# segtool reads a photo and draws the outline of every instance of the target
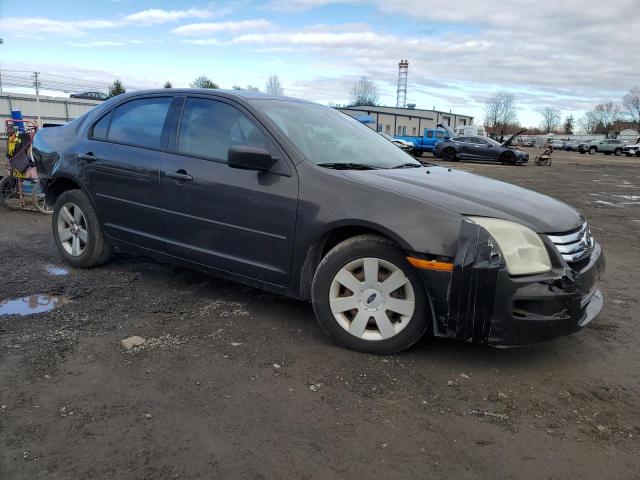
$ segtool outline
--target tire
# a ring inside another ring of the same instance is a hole
[[[431,325],[431,321],[425,288],[415,269],[409,265],[403,252],[387,239],[374,235],[361,235],[346,240],[334,247],[322,260],[316,270],[312,284],[312,301],[317,320],[324,332],[339,345],[356,351],[374,354],[391,354],[407,349],[421,338]],[[391,286],[384,287],[384,281],[392,281]]]
[[[622,149],[620,148],[616,148],[614,151],[614,155],[617,156],[621,156],[622,152]]]
[[[45,202],[45,195],[40,184],[35,184],[32,189],[32,201],[33,205],[38,212],[48,215],[50,215],[53,213],[53,209],[48,206]]]
[[[593,155],[597,152],[597,148],[595,147],[591,147],[588,149],[588,153],[591,155]]]
[[[18,210],[23,207],[19,192],[19,181],[17,178],[10,176],[6,176],[0,180],[0,205],[9,210]]]
[[[415,148],[411,150],[410,154],[416,158],[420,158],[421,157],[423,153],[421,150]]]
[[[442,151],[441,156],[442,160],[454,162],[459,160],[456,152],[453,148],[449,147]]]
[[[500,156],[499,160],[501,164],[508,165],[515,165],[517,162],[516,155],[512,152],[505,152]]]
[[[580,150],[579,153],[583,155],[587,153],[585,150]]]
[[[639,150],[636,154],[636,157],[640,158],[640,152]]]
[[[73,267],[88,268],[102,264],[109,259],[111,252],[110,246],[104,234],[96,212],[90,200],[82,190],[75,189],[65,191],[59,196],[53,209],[52,224],[54,238],[59,251],[64,261]]]

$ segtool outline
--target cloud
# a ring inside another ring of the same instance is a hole
[[[51,34],[66,37],[81,37],[87,35],[87,30],[102,29],[110,29],[134,26],[141,27],[175,22],[186,19],[193,18],[202,19],[216,17],[227,14],[231,7],[223,7],[215,10],[211,9],[196,9],[174,10],[148,9],[111,20],[95,19],[80,20],[76,21],[56,20],[39,17],[9,17],[0,19],[0,31],[14,34],[18,36],[31,36],[39,34]]]
[[[122,20],[122,22],[128,25],[148,25],[161,24],[169,22],[175,22],[179,20],[190,18],[210,18],[213,14],[212,10],[204,9],[193,9],[179,10],[149,9],[125,16]]]
[[[230,21],[220,22],[214,22],[187,24],[178,27],[172,30],[172,33],[183,36],[204,36],[219,33],[235,33],[253,30],[264,30],[274,27],[273,23],[264,19],[255,19],[253,20]]]
[[[270,0],[265,7],[267,9],[291,13],[296,12],[300,12],[326,6],[333,4],[350,4],[363,3],[367,0]]]
[[[66,44],[74,47],[87,48],[114,47],[121,46],[137,44],[148,43],[143,40],[138,40],[130,39],[128,40],[101,40],[97,41],[77,42],[70,42]]]

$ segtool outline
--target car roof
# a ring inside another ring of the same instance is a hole
[[[277,100],[304,103],[313,104],[317,103],[297,98],[280,95],[274,95],[258,92],[243,90],[210,89],[204,88],[163,88],[159,89],[138,90],[119,95],[120,98],[127,97],[134,97],[139,95],[160,94],[166,94],[168,93],[181,95],[196,94],[212,95],[229,98],[234,98],[246,100]]]

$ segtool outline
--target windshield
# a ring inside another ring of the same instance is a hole
[[[490,144],[495,146],[499,146],[503,145],[499,142],[489,137],[484,137],[484,141],[485,140]]]
[[[282,100],[256,99],[250,102],[269,117],[282,131],[306,158],[318,165],[358,165],[376,168],[394,168],[400,165],[413,164],[420,166],[421,164],[373,130],[354,119],[332,108],[316,104]]]

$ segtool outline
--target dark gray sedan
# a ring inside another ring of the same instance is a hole
[[[451,138],[437,143],[434,150],[434,155],[448,161],[453,161],[466,160],[499,162],[503,164],[518,164],[527,163],[529,159],[529,154],[511,146],[511,142],[520,132],[503,143],[501,143],[488,137],[480,136],[463,136]]]
[[[401,352],[427,334],[503,346],[529,344],[580,330],[597,316],[604,304],[597,284],[604,269],[604,257],[583,216],[564,203],[519,187],[443,167],[423,165],[366,126],[336,110],[310,102],[249,92],[196,89],[166,89],[120,94],[64,126],[39,130],[34,140],[33,154],[49,205],[54,206],[52,234],[61,256],[71,266],[85,268],[107,262],[114,247],[135,250],[160,261],[178,264],[299,299],[311,301],[321,328],[338,343],[354,350],[375,353]]]

